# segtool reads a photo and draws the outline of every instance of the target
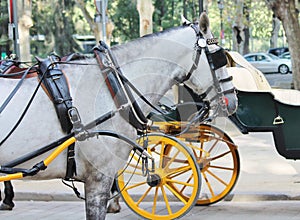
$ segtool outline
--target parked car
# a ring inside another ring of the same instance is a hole
[[[272,54],[262,53],[252,53],[244,55],[244,58],[256,68],[260,70],[261,72],[266,73],[276,73],[278,72],[282,74],[286,74],[291,71],[291,61],[287,59],[281,59],[278,57]]]
[[[286,52],[282,54],[279,56],[279,58],[284,59],[289,59],[290,60],[291,59],[290,52]]]
[[[289,51],[289,48],[287,47],[279,47],[275,48],[270,48],[267,53],[274,54],[274,55],[279,56],[284,53]]]

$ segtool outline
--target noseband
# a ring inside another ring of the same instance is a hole
[[[199,62],[202,50],[204,50],[209,64],[213,80],[213,85],[211,86],[202,94],[199,96],[205,98],[209,92],[214,88],[217,94],[209,100],[212,101],[218,99],[221,104],[223,112],[227,112],[226,103],[224,96],[224,94],[231,93],[235,91],[234,87],[228,90],[223,91],[221,87],[221,83],[232,81],[232,75],[226,78],[220,79],[217,78],[215,71],[223,66],[227,65],[227,60],[226,56],[222,47],[214,52],[209,52],[208,45],[218,44],[218,40],[215,38],[205,40],[202,33],[200,31],[198,24],[190,24],[189,26],[195,31],[197,38],[194,48],[195,54],[192,66],[187,74],[179,83],[184,83],[189,80],[192,74],[198,67]]]

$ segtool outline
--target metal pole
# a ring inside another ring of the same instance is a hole
[[[221,45],[224,45],[225,43],[224,32],[223,17],[223,13],[224,5],[223,0],[220,0],[216,3],[218,3],[218,5],[220,12],[220,26],[221,30],[220,31]]]
[[[106,10],[107,2],[106,0],[102,0],[102,6],[101,10],[102,18],[102,27],[103,41],[106,42]]]
[[[224,42],[224,32],[223,17],[223,9],[221,9],[220,12],[221,26],[221,43],[223,46]]]
[[[13,26],[14,34],[13,38],[14,42],[14,51],[16,55],[17,58],[20,58],[20,48],[19,41],[18,24],[18,14],[17,7],[17,3],[16,1],[18,0],[13,0],[13,9],[12,7],[13,11]]]
[[[203,4],[203,0],[199,0],[199,15],[202,15],[200,14],[204,11]]]

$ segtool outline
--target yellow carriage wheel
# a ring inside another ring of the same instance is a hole
[[[155,160],[155,172],[150,172],[148,176],[143,175],[143,171],[142,161],[137,154],[131,153],[128,163],[124,170],[119,171],[119,175],[117,181],[117,185],[123,199],[127,206],[140,216],[147,219],[174,219],[179,218],[186,214],[195,204],[199,196],[201,176],[201,174],[195,158],[191,150],[182,143],[174,138],[159,134],[150,134],[148,137],[148,145],[147,149],[149,153]],[[143,137],[137,141],[142,145]],[[149,169],[152,163],[149,160]]]
[[[196,205],[209,205],[217,202],[225,198],[232,190],[238,178],[240,169],[240,162],[237,147],[226,133],[219,129],[213,126],[205,124],[201,124],[199,128],[180,136],[185,141],[186,145],[192,149],[199,165],[202,176],[202,182],[200,195]]]

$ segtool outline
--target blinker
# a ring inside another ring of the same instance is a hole
[[[200,40],[199,38],[197,43],[199,47],[203,48],[207,46],[206,40],[204,38],[200,38]]]

